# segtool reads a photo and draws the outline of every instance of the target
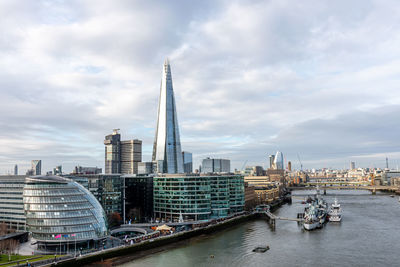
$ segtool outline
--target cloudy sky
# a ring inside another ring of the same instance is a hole
[[[322,167],[345,168],[351,160],[364,167],[384,167],[386,156],[392,168],[400,164],[400,5],[397,0],[309,1],[214,1],[23,1],[0,1],[0,174],[10,172],[17,163],[22,174],[29,167],[31,159],[42,159],[44,172],[62,163],[64,171],[71,171],[75,165],[104,167],[104,136],[119,127],[124,139],[143,139],[143,160],[150,160],[156,117],[163,60],[170,57],[183,149],[194,153],[195,169],[205,156],[231,158],[233,168],[241,169],[244,164],[267,166],[267,156],[279,150],[299,169],[298,154],[305,168]]]

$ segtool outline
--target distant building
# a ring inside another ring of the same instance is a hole
[[[121,174],[137,174],[138,172],[138,163],[141,162],[142,158],[142,141],[140,140],[134,139],[136,140],[120,141],[121,147]]]
[[[230,171],[230,160],[226,159],[215,159],[207,158],[202,160],[201,172],[204,173],[229,173]]]
[[[182,154],[183,161],[184,173],[192,173],[193,171],[193,164],[192,153],[185,151],[183,151]]]
[[[270,169],[275,169],[274,165],[275,155],[270,155],[269,157]]]
[[[33,175],[41,175],[41,166],[42,168],[41,163],[42,163],[41,160],[32,160],[31,163],[31,167],[32,165],[31,169],[33,170]]]
[[[121,137],[119,133],[119,129],[114,129],[112,134],[106,136],[104,141],[105,149],[105,173],[108,174],[117,174],[121,173],[121,168],[120,155],[121,157],[120,149],[120,145]]]
[[[156,164],[152,162],[139,162],[138,165],[138,174],[140,175],[151,174],[155,172],[156,170]]]
[[[289,172],[292,171],[292,164],[290,160],[288,163],[288,170]]]
[[[256,205],[257,201],[257,197],[255,191],[255,186],[250,185],[249,186],[247,182],[245,182],[245,210],[251,211]]]
[[[93,174],[101,174],[102,172],[102,168],[94,167],[89,167],[75,166],[74,170],[73,170],[72,174],[82,174],[86,175]]]
[[[105,147],[105,174],[138,174],[138,164],[142,159],[142,141],[137,139],[133,140],[121,141],[121,136],[118,131],[120,129],[114,129],[112,134],[106,136],[104,141]]]
[[[282,152],[278,151],[277,152],[274,158],[274,167],[273,169],[279,170],[283,170],[284,168],[284,161]]]
[[[161,83],[156,130],[155,138],[153,146],[153,150],[152,161],[157,163],[158,168],[157,173],[183,173],[184,171],[181,146],[180,139],[178,122],[177,118],[176,103],[174,96],[171,69],[168,58],[164,63]]]
[[[264,174],[264,169],[260,166],[246,166],[246,167],[242,173],[245,176],[263,176]]]
[[[356,167],[355,166],[355,162],[350,162],[350,170],[354,170]]]
[[[62,173],[62,167],[60,164],[58,167],[57,165],[54,169],[53,167],[53,174],[56,175],[61,175]]]
[[[14,167],[14,175],[18,175],[18,166],[17,163]]]

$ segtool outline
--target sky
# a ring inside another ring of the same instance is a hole
[[[64,172],[70,172],[75,165],[104,167],[104,137],[118,127],[124,140],[136,138],[143,140],[143,161],[150,161],[155,129],[162,68],[165,57],[170,59],[183,150],[193,152],[194,168],[198,168],[203,157],[230,158],[232,169],[250,165],[268,166],[268,156],[282,150],[286,161],[291,161],[294,168],[300,169],[299,158],[305,168],[348,168],[352,160],[359,167],[385,167],[385,158],[389,157],[389,167],[396,168],[400,160],[400,3],[395,0],[374,0],[332,1],[316,0],[294,1],[282,0],[216,1],[130,1],[45,1],[3,0],[0,6],[0,174],[12,172],[14,164],[18,164],[20,174],[24,174],[32,159],[42,159],[43,172],[62,164]]]

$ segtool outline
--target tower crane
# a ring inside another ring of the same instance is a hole
[[[302,172],[303,170],[303,166],[301,161],[300,158],[299,154],[297,152],[297,156],[300,164],[301,170]]]

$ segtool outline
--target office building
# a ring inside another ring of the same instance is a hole
[[[291,172],[292,170],[292,164],[290,160],[288,163],[288,171]]]
[[[274,165],[275,155],[270,155],[269,157],[270,169],[275,169]]]
[[[121,157],[120,149],[120,145],[121,137],[119,133],[119,129],[114,129],[112,134],[106,136],[104,141],[105,149],[105,173],[108,174],[117,174],[121,173],[121,168],[120,155]]]
[[[152,162],[139,162],[138,165],[138,174],[140,175],[151,174],[155,172],[156,170],[156,163]]]
[[[284,170],[284,161],[282,152],[278,151],[277,151],[276,155],[275,155],[273,164],[274,168],[272,169],[280,170]]]
[[[53,167],[53,174],[56,175],[62,175],[62,167],[60,164],[58,167],[57,165],[54,169]]]
[[[75,166],[74,170],[73,170],[72,174],[82,174],[86,175],[93,174],[101,174],[102,172],[102,168],[93,167],[89,167]]]
[[[0,223],[3,223],[7,225],[8,229],[13,229],[17,231],[26,231],[26,226],[25,228],[26,223],[24,211],[23,206],[23,190],[25,182],[26,175],[0,175]]]
[[[17,163],[14,167],[14,175],[18,175],[18,166]]]
[[[193,164],[192,153],[185,151],[182,152],[183,161],[184,173],[186,173],[188,174],[193,172]]]
[[[229,173],[230,171],[230,160],[224,159],[215,159],[207,158],[202,160],[202,164],[201,171],[203,173]]]
[[[142,141],[137,139],[133,140],[121,141],[121,136],[118,131],[120,129],[114,129],[112,134],[106,136],[104,141],[105,147],[105,174],[138,174],[138,163],[141,162],[142,156]]]
[[[103,208],[107,216],[111,216],[112,213],[118,212],[123,218],[124,213],[123,206],[124,180],[120,174],[91,174],[87,175],[79,174],[74,175],[70,175],[64,176],[81,184],[90,191],[93,196],[97,199]]]
[[[31,163],[32,168],[31,166],[31,168],[33,171],[33,175],[41,175],[41,160],[32,160]]]
[[[180,216],[185,220],[206,220],[212,218],[224,217],[230,214],[243,211],[244,207],[244,185],[243,176],[239,175],[207,175],[163,174],[153,178],[154,190],[154,217],[167,221],[178,221]]]
[[[138,163],[141,162],[142,158],[142,141],[140,140],[134,139],[136,140],[132,140],[122,141],[120,142],[121,148],[120,147],[121,155],[121,174],[137,174],[138,172]]]
[[[184,173],[181,145],[180,139],[175,100],[174,95],[171,71],[170,63],[169,63],[168,59],[164,62],[161,84],[158,110],[158,114],[154,144],[153,149],[152,161],[157,162],[158,168],[157,173]]]
[[[58,176],[34,176],[25,178],[25,184],[23,192],[23,200],[27,226],[33,237],[37,242],[38,249],[45,251],[56,251],[64,253],[68,250],[68,246],[73,247],[76,241],[79,247],[84,247],[85,249],[96,248],[100,247],[107,234],[107,224],[104,211],[100,204],[92,194],[80,184],[72,180]]]
[[[125,195],[126,193],[125,202],[125,210],[126,212],[125,221],[138,222],[148,222],[153,216],[153,177],[144,175],[124,175],[123,177],[125,180]]]
[[[264,169],[260,166],[246,166],[242,173],[245,176],[263,176],[264,174]]]

